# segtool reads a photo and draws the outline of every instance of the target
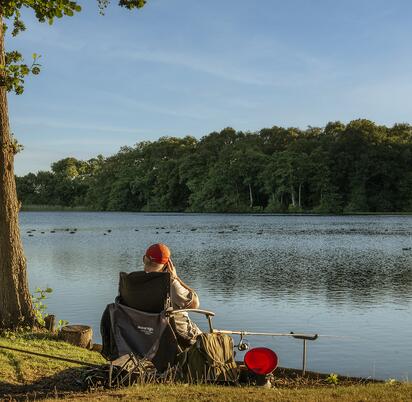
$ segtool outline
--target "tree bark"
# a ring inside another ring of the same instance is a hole
[[[7,99],[7,89],[4,85],[0,85],[0,328],[7,329],[14,329],[21,326],[34,326],[35,320],[31,298],[29,290],[26,269],[26,262],[21,241],[18,221],[19,205],[17,197],[14,173],[14,156],[15,150],[9,128],[8,106]],[[5,66],[4,28],[2,16],[0,14],[0,64]],[[4,72],[0,70],[1,79]]]
[[[298,205],[300,209],[301,207],[301,197],[302,183],[300,183],[299,186],[298,201]]]

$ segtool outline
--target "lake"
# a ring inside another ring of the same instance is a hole
[[[112,302],[117,294],[119,272],[141,270],[144,251],[152,243],[163,242],[169,245],[179,276],[198,292],[202,307],[216,312],[215,327],[222,329],[258,331],[317,333],[330,336],[308,343],[308,370],[365,377],[411,379],[412,373],[412,216],[315,216],[183,214],[58,212],[21,212],[20,219],[23,241],[27,258],[31,289],[51,287],[53,292],[47,301],[48,311],[72,323],[81,323],[93,326],[96,341],[100,341],[99,326],[101,314],[108,303]],[[268,346],[277,352],[281,366],[301,368],[302,342],[294,339],[248,337],[251,346]],[[76,232],[71,234],[67,229],[75,228]]]

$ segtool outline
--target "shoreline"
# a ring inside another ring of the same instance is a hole
[[[55,205],[28,205],[26,206],[22,206],[20,212],[83,212],[106,213],[122,213],[145,214],[166,215],[164,214],[181,215],[234,215],[257,216],[313,216],[317,217],[328,216],[412,216],[412,212],[406,212],[402,211],[398,212],[364,212],[330,213],[298,212],[259,212],[255,211],[245,212],[205,212],[183,211],[105,211],[97,210],[82,206],[76,207],[67,207]]]

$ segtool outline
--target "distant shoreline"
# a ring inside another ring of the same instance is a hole
[[[403,211],[399,212],[366,212],[328,213],[300,212],[281,212],[277,213],[260,211],[238,212],[239,211],[217,212],[209,211],[211,212],[183,211],[105,211],[97,210],[84,206],[71,207],[55,205],[23,205],[20,212],[99,212],[103,213],[107,212],[114,213],[112,212],[133,213],[156,213],[160,214],[164,213],[185,214],[216,214],[223,215],[227,214],[242,215],[257,215],[280,216],[290,216],[288,215],[297,216],[359,216],[366,215],[375,216],[379,215],[392,216],[411,216],[412,212],[407,212]]]
[[[78,212],[84,211],[86,212],[90,212],[95,211],[87,207],[80,206],[72,207],[63,206],[55,205],[23,205],[20,211],[23,212],[54,212],[52,211],[61,212],[66,212],[64,211],[71,212],[69,211]]]

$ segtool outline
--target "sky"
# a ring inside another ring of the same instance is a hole
[[[289,127],[325,126],[327,122],[339,120],[345,123],[358,118],[366,118],[390,126],[398,122],[412,123],[412,2],[408,0],[207,0],[150,0],[142,10],[132,12],[119,8],[115,0],[101,17],[95,0],[77,1],[83,8],[81,13],[58,20],[52,26],[38,23],[31,11],[22,13],[28,30],[14,38],[6,37],[6,50],[20,50],[29,62],[33,52],[41,55],[42,72],[39,76],[26,78],[25,93],[19,97],[10,93],[9,100],[11,130],[25,150],[16,156],[15,169],[17,175],[49,169],[52,162],[70,156],[86,160],[100,154],[111,156],[125,145],[132,146],[141,141],[154,141],[163,136],[194,136],[198,138],[229,126],[242,131],[254,131],[275,125]]]

